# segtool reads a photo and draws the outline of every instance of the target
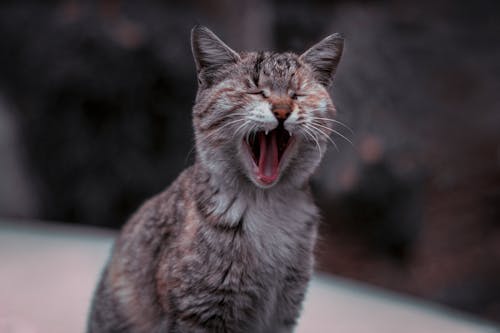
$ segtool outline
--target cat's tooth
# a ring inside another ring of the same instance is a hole
[[[265,134],[267,136],[269,132],[270,131],[266,129]]]
[[[292,135],[292,133],[289,129],[288,131],[290,138]]]

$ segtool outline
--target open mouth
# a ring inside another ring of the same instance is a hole
[[[250,137],[248,141],[244,141],[249,149],[248,149],[254,164],[254,167],[257,178],[262,184],[269,185],[276,181],[279,175],[280,166],[284,156],[292,141],[292,139],[288,131],[286,131],[281,123],[278,127],[273,130],[268,132],[260,131]]]

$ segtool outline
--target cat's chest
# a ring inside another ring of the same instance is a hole
[[[309,195],[301,190],[293,193],[269,191],[250,197],[243,194],[233,196],[221,193],[214,198],[214,212],[222,212],[214,218],[224,225],[239,226],[241,230],[237,233],[239,244],[238,250],[249,253],[260,258],[261,261],[273,263],[277,261],[284,262],[295,254],[293,250],[310,241],[314,233],[318,212]],[[233,253],[235,249],[222,243],[224,253]],[[220,235],[221,240],[226,235],[223,231]],[[228,197],[233,199],[228,201]],[[218,234],[213,236],[217,238]]]
[[[229,223],[232,227],[208,225],[207,221],[200,221],[200,232],[191,245],[192,250],[199,253],[197,260],[205,269],[216,267],[218,271],[224,271],[224,275],[232,274],[250,276],[256,275],[260,276],[266,272],[271,272],[275,278],[279,276],[279,270],[287,266],[295,266],[303,259],[302,257],[312,255],[308,252],[314,242],[316,234],[317,209],[311,201],[295,199],[286,200],[256,200],[245,205],[237,202],[225,211],[225,216],[220,217],[224,222]],[[228,216],[235,220],[228,222]]]
[[[234,209],[241,209],[241,211],[226,209],[226,214],[239,219],[227,227],[209,225],[207,221],[200,219],[197,231],[190,237],[191,241],[189,247],[185,249],[181,246],[177,257],[179,261],[170,267],[169,280],[171,284],[180,286],[171,292],[178,303],[179,310],[190,309],[193,303],[200,304],[195,313],[208,313],[223,317],[228,327],[238,328],[247,327],[244,331],[261,332],[272,320],[272,316],[280,305],[280,295],[290,272],[290,267],[308,270],[312,246],[315,236],[315,227],[307,227],[315,217],[315,207],[301,206],[297,203],[292,208],[266,201],[262,204],[253,206],[233,205]],[[228,305],[232,311],[227,310]]]
[[[313,204],[304,200],[296,200],[290,199],[288,202],[265,200],[255,202],[247,206],[241,216],[241,230],[233,239],[231,246],[224,246],[221,250],[227,257],[234,261],[235,269],[231,271],[237,275],[241,272],[251,280],[270,279],[266,283],[270,288],[274,284],[281,285],[281,280],[286,278],[287,270],[291,267],[301,267],[311,260],[313,247],[316,236],[317,209]],[[244,282],[244,278],[238,281]]]
[[[310,236],[307,230],[307,224],[311,222],[312,217],[306,214],[301,211],[302,207],[282,207],[282,209],[266,206],[257,207],[249,209],[244,218],[247,246],[259,257],[261,262],[273,265],[276,263],[281,264],[292,262],[296,259],[297,249],[309,241]]]

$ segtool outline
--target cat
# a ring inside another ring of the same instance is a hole
[[[196,26],[191,30],[191,43],[199,85],[193,112],[196,151],[194,164],[188,168],[164,191],[146,202],[127,222],[117,240],[94,295],[87,328],[88,333],[126,332],[292,332],[297,322],[305,292],[313,270],[313,249],[316,241],[319,213],[310,193],[308,181],[324,154],[334,123],[335,109],[328,92],[343,50],[343,38],[339,33],[328,36],[299,56],[293,53],[251,52],[235,52],[206,27]]]

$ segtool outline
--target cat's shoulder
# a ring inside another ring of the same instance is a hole
[[[189,194],[193,186],[192,184],[194,169],[192,166],[185,169],[167,188],[144,201],[142,205],[132,215],[123,227],[120,239],[141,239],[146,242],[152,241],[156,238],[170,234],[175,227],[176,221],[176,216],[179,211],[182,211],[185,205],[185,200],[189,198]]]

